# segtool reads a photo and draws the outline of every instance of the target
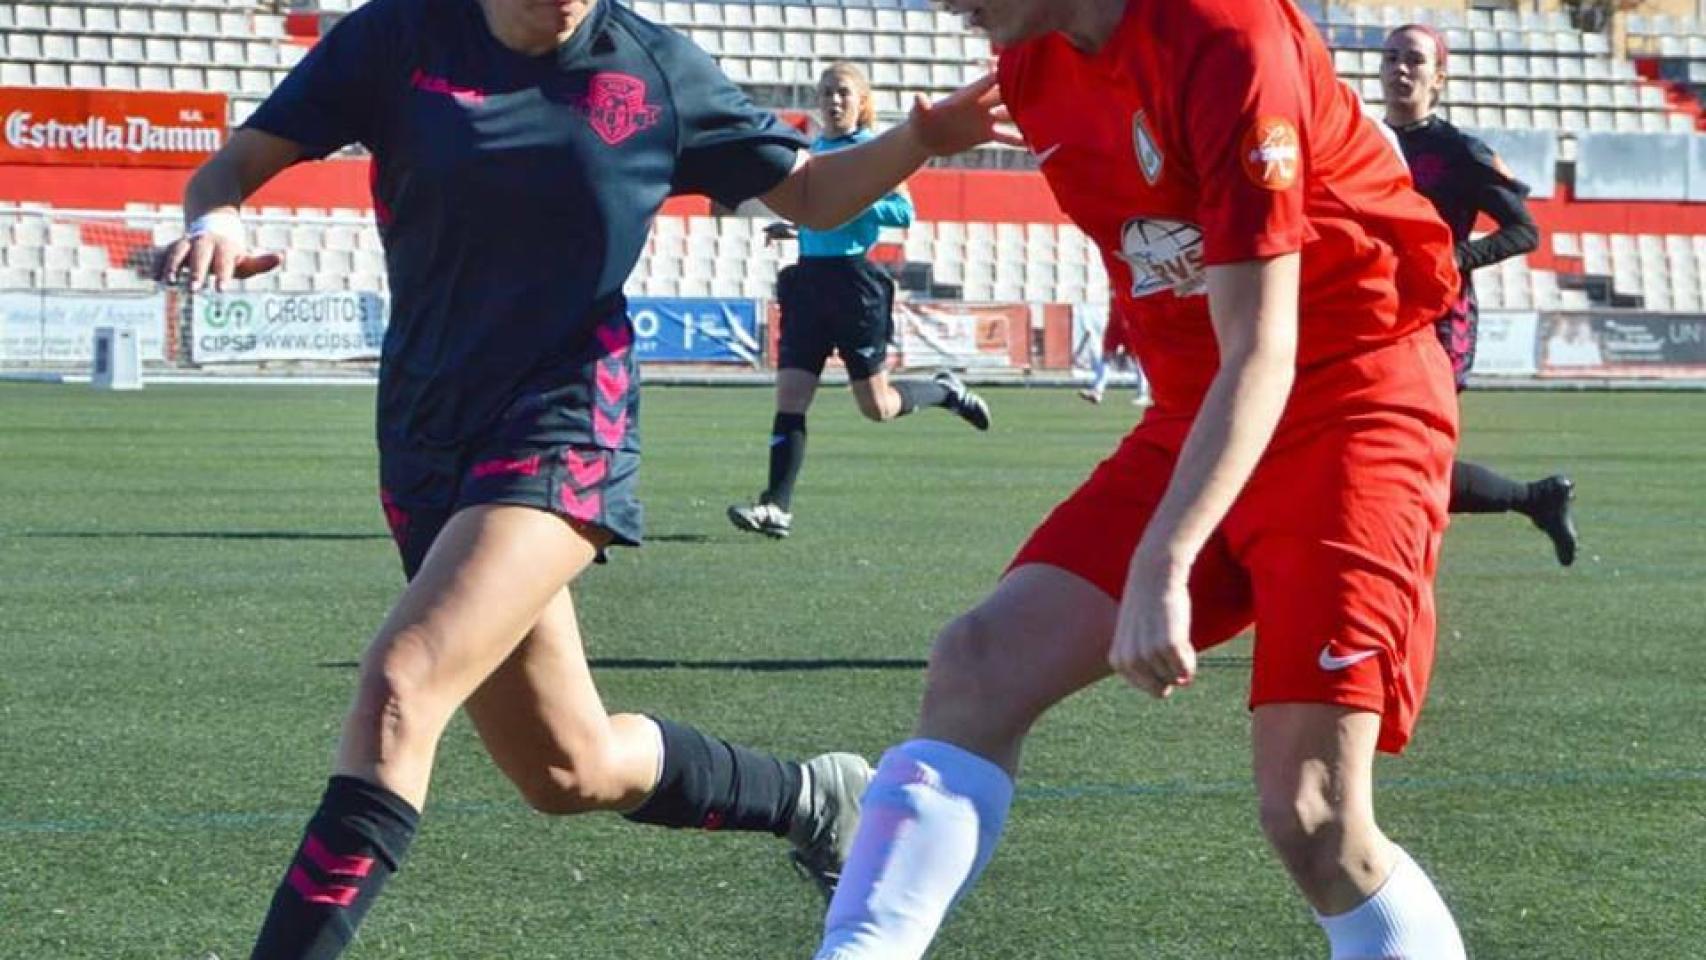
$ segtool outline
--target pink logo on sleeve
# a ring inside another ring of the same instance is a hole
[[[573,104],[586,118],[593,130],[608,146],[617,146],[635,134],[658,124],[662,108],[646,103],[646,85],[641,79],[625,74],[602,71],[591,76],[586,95]]]

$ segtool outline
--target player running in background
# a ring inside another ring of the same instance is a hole
[[[949,409],[981,431],[989,428],[988,404],[947,371],[931,379],[890,381],[884,367],[893,330],[894,281],[867,258],[883,227],[907,227],[913,222],[914,209],[910,198],[899,189],[883,197],[848,222],[829,230],[798,229],[800,259],[778,275],[777,292],[781,318],[775,413],[770,439],[768,484],[754,503],[729,506],[727,515],[736,528],[782,539],[791,533],[793,492],[806,455],[806,415],[813,401],[826,360],[833,350],[841,357],[858,410],[870,421],[887,422],[925,406]],[[814,155],[854,146],[874,138],[875,105],[867,78],[855,65],[838,62],[824,70],[817,86],[822,132],[811,148]],[[776,223],[766,233],[774,241],[795,235],[792,226]]]
[[[167,250],[161,276],[198,285],[271,269],[279,258],[248,253],[237,210],[242,201],[287,166],[360,141],[374,153],[374,194],[394,302],[380,369],[377,421],[381,497],[409,582],[365,652],[331,779],[275,894],[253,955],[266,960],[325,960],[339,955],[415,836],[440,735],[457,707],[465,707],[488,752],[534,808],[556,814],[617,810],[639,824],[770,832],[791,839],[802,862],[825,882],[838,870],[868,768],[852,755],[829,755],[802,765],[733,745],[667,719],[606,712],[589,673],[568,585],[611,545],[639,543],[637,369],[622,289],[658,208],[671,193],[707,193],[730,206],[755,196],[794,220],[821,226],[843,222],[891,190],[933,154],[957,152],[991,137],[998,98],[987,80],[914,115],[887,135],[842,154],[808,158],[799,136],[759,109],[691,42],[609,0],[372,0],[341,20],[187,186],[188,235]]]
[[[951,904],[968,890],[992,855],[1005,825],[1024,734],[1049,706],[1114,672],[1154,696],[1174,695],[1196,679],[1196,653],[1255,625],[1250,722],[1261,827],[1324,930],[1334,959],[1460,960],[1466,955],[1450,912],[1425,872],[1375,824],[1372,768],[1377,749],[1396,753],[1409,741],[1428,686],[1434,643],[1433,578],[1446,512],[1457,412],[1451,370],[1431,327],[1458,291],[1449,231],[1411,185],[1399,156],[1334,72],[1321,36],[1290,0],[948,0],[999,46],[1002,93],[1065,212],[1100,245],[1155,401],[1133,433],[1031,535],[990,597],[942,631],[933,650],[917,737],[887,752],[864,799],[862,824],[827,918],[819,960],[912,960],[922,955]],[[1155,846],[1188,851],[1189,838],[1162,831]]]
[[[1143,405],[1149,402],[1147,388],[1141,368],[1131,356],[1125,342],[1125,328],[1116,301],[1109,306],[1098,352],[1092,357],[1092,383],[1078,391],[1078,397],[1096,406],[1102,403],[1113,367],[1123,361],[1132,367],[1136,376],[1136,391],[1132,399],[1132,405]]]
[[[1452,230],[1462,287],[1460,298],[1438,323],[1438,335],[1451,358],[1459,391],[1465,387],[1474,361],[1478,327],[1478,305],[1471,272],[1536,249],[1539,233],[1524,201],[1529,191],[1489,146],[1435,114],[1446,82],[1448,50],[1440,33],[1425,25],[1413,24],[1396,28],[1385,40],[1381,78],[1386,104],[1386,123],[1395,131],[1418,190],[1429,199]],[[1482,465],[1458,460],[1452,466],[1451,513],[1523,513],[1552,540],[1559,563],[1571,566],[1578,546],[1572,512],[1573,482],[1562,473],[1527,483],[1510,479]],[[1479,214],[1489,214],[1499,229],[1477,240],[1470,237]]]

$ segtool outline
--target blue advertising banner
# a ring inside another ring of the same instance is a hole
[[[750,300],[673,299],[639,297],[629,299],[629,312],[636,334],[635,351],[639,361],[741,364],[756,367],[760,364],[762,339],[759,302]]]

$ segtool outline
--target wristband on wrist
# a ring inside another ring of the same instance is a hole
[[[208,235],[230,239],[240,242],[244,240],[244,228],[240,217],[236,212],[228,210],[217,210],[198,217],[188,225],[187,236],[193,238]]]

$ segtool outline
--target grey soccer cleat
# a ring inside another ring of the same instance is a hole
[[[849,753],[827,753],[803,763],[806,780],[789,834],[793,848],[789,857],[799,871],[814,881],[827,901],[833,896],[859,824],[861,796],[875,774],[865,758]]]
[[[1534,505],[1530,516],[1533,523],[1551,539],[1558,562],[1567,567],[1572,565],[1576,554],[1578,538],[1572,512],[1573,482],[1567,475],[1558,474],[1535,482],[1532,486],[1531,499]]]
[[[987,431],[991,423],[990,409],[986,401],[976,393],[972,391],[952,372],[942,370],[933,377],[934,381],[942,386],[949,394],[947,408],[980,431]]]
[[[739,529],[777,539],[787,538],[791,531],[791,513],[774,504],[761,501],[750,504],[739,504],[730,506],[727,511],[728,519]]]

